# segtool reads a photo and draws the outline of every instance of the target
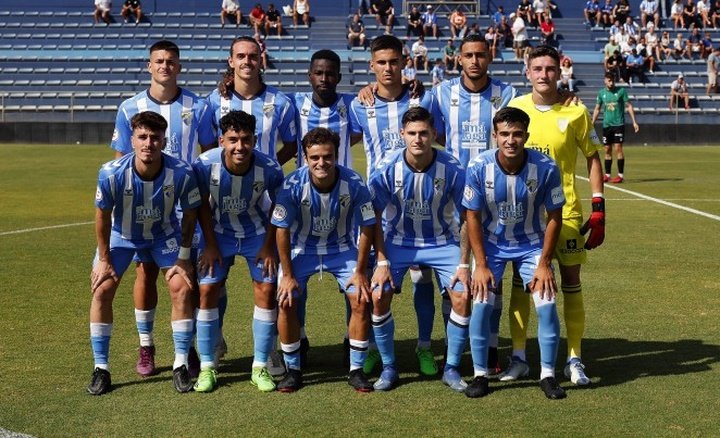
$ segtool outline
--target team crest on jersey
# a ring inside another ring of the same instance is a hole
[[[165,197],[172,197],[174,194],[174,185],[166,185],[162,188]]]
[[[273,104],[264,104],[262,108],[262,111],[265,116],[270,115],[274,110],[275,105]]]
[[[490,180],[486,180],[485,183],[485,188],[489,190],[493,190],[494,188],[494,182]]]
[[[230,112],[230,104],[228,100],[223,99],[220,110],[221,112],[222,117]]]
[[[201,198],[200,196],[200,192],[198,188],[194,188],[189,192],[188,197],[188,203],[190,204],[194,204],[200,202]]]
[[[526,181],[526,186],[530,194],[531,193],[535,193],[538,187],[538,181],[535,179],[530,179]]]
[[[441,178],[435,178],[433,181],[433,185],[434,189],[436,192],[440,192],[444,189],[445,183],[445,179]]]
[[[466,186],[464,190],[464,197],[467,201],[471,201],[474,197],[474,191],[471,187],[467,186]]]
[[[347,114],[347,108],[344,106],[340,106],[337,110],[341,118],[345,118]]]
[[[350,201],[350,195],[348,194],[343,194],[339,196],[339,202],[342,207],[345,208],[349,205]]]
[[[282,221],[286,218],[287,214],[287,212],[285,208],[281,205],[276,205],[274,210],[273,213],[273,217],[275,220]]]
[[[302,114],[300,115],[305,117],[309,115],[310,113],[309,109],[305,108],[302,108],[300,112]]]
[[[367,117],[368,119],[377,117],[376,116],[376,113],[374,109],[370,108],[368,108],[366,112]]]
[[[132,187],[129,187],[124,189],[124,195],[127,196],[133,196],[133,194],[134,192]]]
[[[311,203],[312,202],[308,199],[304,199],[301,201],[301,205],[304,207],[309,207]]]
[[[258,193],[260,193],[265,189],[264,182],[260,181],[255,181],[252,186],[253,192]]]
[[[211,174],[210,183],[210,185],[215,186],[219,186],[220,179],[219,175]]]
[[[499,109],[501,104],[502,100],[501,96],[493,95],[490,100],[493,106],[496,110]]]
[[[182,119],[184,124],[189,126],[191,124],[192,120],[192,111],[188,110],[189,111],[184,111],[181,113],[181,117]]]
[[[394,183],[395,191],[402,190],[404,185],[404,183],[401,176],[399,176],[395,178]]]
[[[458,107],[459,105],[459,99],[455,98],[452,98],[450,103],[452,107]]]
[[[561,133],[565,133],[565,132],[567,129],[569,122],[569,120],[565,118],[558,118],[557,121],[558,128],[560,129]]]

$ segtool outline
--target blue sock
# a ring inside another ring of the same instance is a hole
[[[214,367],[215,357],[215,346],[219,332],[219,308],[211,309],[199,309],[197,313],[196,332],[197,330],[197,346],[202,368]]]
[[[107,370],[108,366],[110,341],[113,323],[90,323],[90,337],[94,360],[95,367]]]
[[[219,328],[222,329],[224,322],[224,317],[227,309],[228,303],[228,299],[226,285],[223,285],[219,291],[218,307],[219,313]]]
[[[461,357],[465,347],[468,337],[470,317],[461,316],[451,310],[450,319],[447,328],[448,347],[447,354],[447,359],[446,363],[451,366],[455,367],[459,366]]]
[[[252,325],[254,342],[254,356],[253,367],[262,367],[266,366],[269,354],[274,350],[277,315],[276,309],[266,309],[255,306]]]
[[[418,330],[418,343],[429,344],[431,340],[435,313],[434,292],[434,287],[431,280],[424,282],[425,278],[421,278],[418,283],[413,282],[413,296],[414,306],[417,318]]]
[[[479,372],[487,374],[487,364],[488,350],[491,332],[491,316],[494,312],[494,306],[488,302],[474,302],[469,326],[470,336],[470,344],[474,371],[477,376]]]
[[[374,335],[376,344],[382,360],[383,366],[395,365],[394,337],[395,325],[393,316],[391,312],[385,314],[380,316],[373,315],[371,316]]]
[[[541,301],[537,298],[537,294],[533,294],[535,301],[536,311],[538,318],[538,341],[540,349],[541,362],[542,368],[554,369],[556,360],[559,343],[560,324],[556,308],[556,304],[554,300],[549,302],[545,300]]]
[[[135,315],[136,325],[140,340],[140,346],[152,346],[154,343],[153,338],[153,334],[155,314],[155,309],[145,310],[135,309]]]
[[[187,365],[187,358],[192,340],[193,334],[193,328],[194,324],[192,319],[186,319],[182,320],[176,320],[171,322],[174,343],[175,351],[175,361],[173,367],[175,369],[183,365]]]
[[[368,353],[369,341],[365,340],[364,341],[353,339],[349,339],[350,347],[350,371],[362,368]]]
[[[300,357],[300,340],[291,344],[287,344],[281,343],[281,347],[283,354],[284,360],[288,369],[301,370]]]

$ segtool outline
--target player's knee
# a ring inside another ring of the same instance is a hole
[[[193,292],[193,288],[191,287],[184,281],[174,281],[169,284],[169,288],[171,299],[174,305],[190,305]]]
[[[118,285],[118,283],[111,279],[106,279],[93,293],[93,300],[99,304],[104,305],[111,305],[115,295]]]

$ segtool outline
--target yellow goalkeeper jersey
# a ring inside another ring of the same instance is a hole
[[[509,106],[521,109],[530,116],[529,138],[525,146],[542,152],[554,159],[560,169],[566,203],[563,208],[563,219],[582,218],[582,209],[578,192],[575,186],[575,179],[577,156],[580,150],[585,157],[591,157],[594,153],[604,150],[596,133],[587,109],[584,105],[573,105],[567,106],[560,104],[549,106],[536,106],[532,100],[532,93],[510,100]]]

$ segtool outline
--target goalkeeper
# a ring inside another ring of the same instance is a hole
[[[538,46],[529,53],[527,76],[532,85],[532,93],[512,100],[508,106],[522,109],[530,116],[529,137],[525,147],[538,150],[553,158],[561,171],[564,195],[567,201],[562,210],[562,229],[554,252],[560,268],[564,321],[566,326],[568,353],[564,374],[576,385],[586,385],[590,383],[581,360],[581,345],[585,324],[585,318],[580,271],[587,258],[586,252],[602,244],[605,232],[605,218],[603,192],[603,175],[599,152],[602,148],[590,118],[587,108],[583,105],[563,106],[556,85],[560,75],[558,52],[549,46]],[[510,306],[510,329],[512,338],[513,352],[508,368],[500,376],[500,380],[509,381],[526,376],[529,371],[525,356],[526,331],[529,315],[529,295],[524,292],[521,279],[515,274],[513,281]],[[592,212],[588,221],[584,225],[581,202],[575,182],[577,152],[581,152],[586,159],[592,193]],[[583,235],[588,229],[587,241]]]

